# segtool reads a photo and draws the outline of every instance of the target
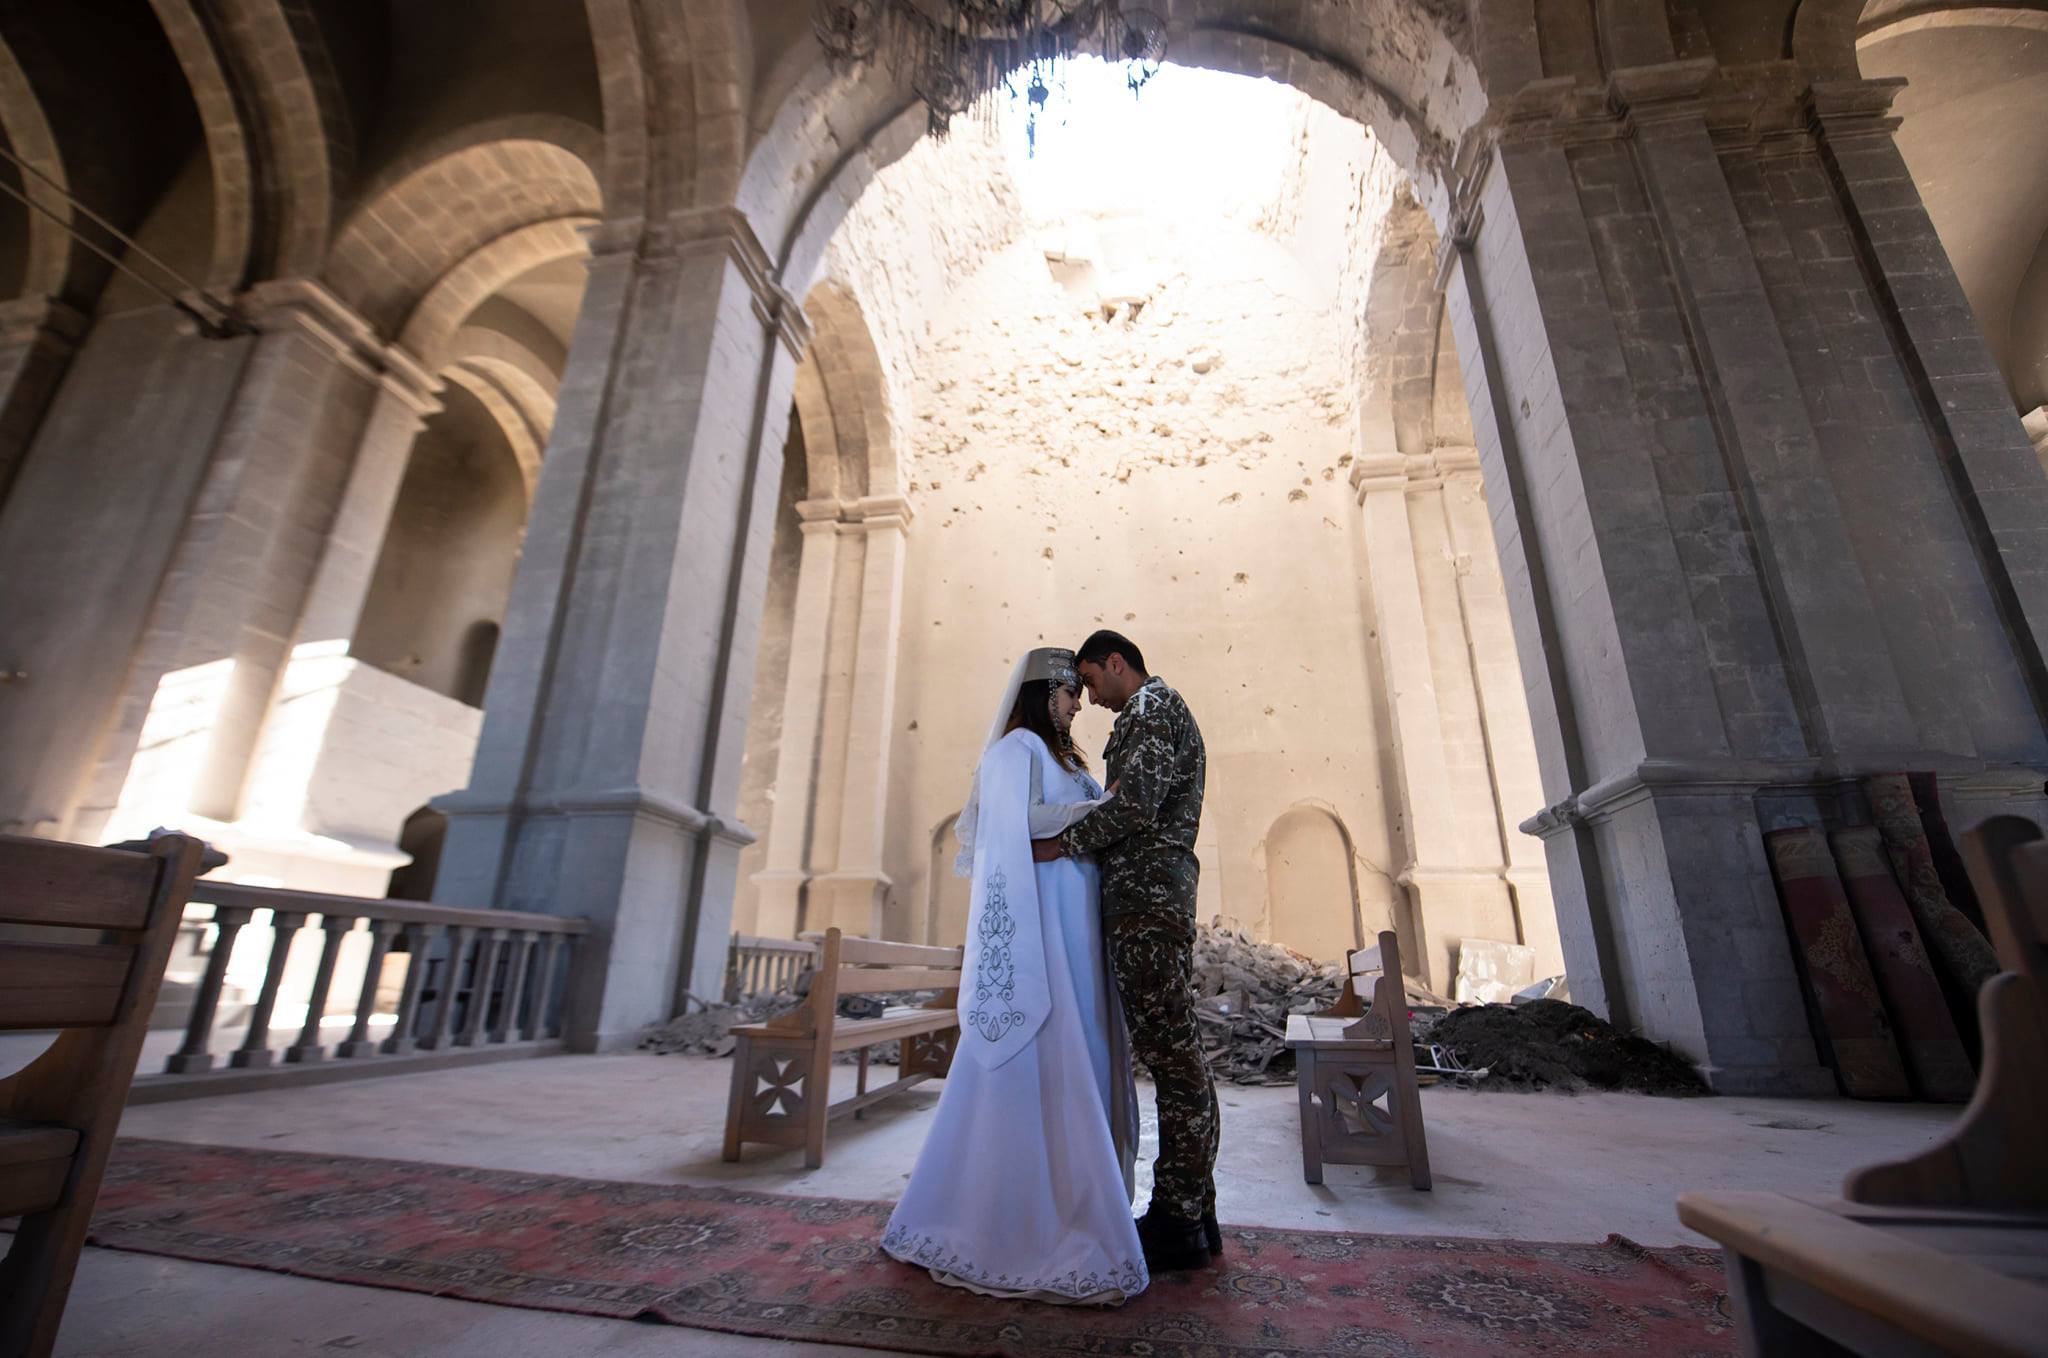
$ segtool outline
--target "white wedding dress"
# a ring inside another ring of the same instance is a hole
[[[962,1034],[926,1143],[882,1240],[884,1250],[947,1283],[994,1296],[1072,1303],[1120,1304],[1150,1282],[1130,1208],[1138,1122],[1128,1041],[1102,943],[1098,871],[1092,860],[1031,864],[1029,839],[1053,835],[1091,810],[1104,794],[1092,778],[1063,769],[1037,736],[1019,729],[989,746],[978,772],[979,827],[973,851],[975,885],[960,1002]]]

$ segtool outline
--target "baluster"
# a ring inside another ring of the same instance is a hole
[[[395,921],[373,919],[368,922],[371,944],[359,997],[354,1026],[348,1039],[338,1046],[336,1054],[342,1058],[354,1058],[376,1054],[380,1044],[370,1037],[370,1021],[374,1014],[376,998],[381,979],[382,964],[400,927]]]
[[[508,932],[500,928],[481,931],[476,947],[476,958],[472,971],[468,1002],[460,1029],[454,1039],[455,1046],[474,1046],[485,1029],[485,1021],[492,996],[497,965]]]
[[[514,940],[508,968],[505,995],[496,1021],[491,1028],[489,1042],[504,1043],[517,1026],[519,1009],[524,996],[526,976],[533,953],[533,946],[537,936],[532,930],[518,930]]]
[[[394,1032],[379,1045],[384,1054],[402,1055],[412,1053],[417,1045],[413,1033],[417,1018],[421,991],[427,970],[428,952],[444,930],[444,926],[433,924],[406,924],[402,931],[409,950],[407,970]]]
[[[536,977],[535,1003],[524,1035],[530,1040],[539,1040],[547,1035],[548,1011],[555,994],[555,978],[562,940],[562,935],[550,933],[546,937]]]
[[[297,1041],[285,1050],[284,1057],[287,1063],[301,1064],[318,1062],[325,1056],[325,1047],[321,1037],[322,1022],[340,949],[356,922],[354,918],[323,914],[321,918],[323,945],[308,1001],[307,1018]]]
[[[268,1045],[269,1024],[279,994],[292,943],[308,916],[302,912],[273,912],[273,941],[265,975],[256,1004],[250,1015],[249,1028],[242,1045],[230,1056],[230,1065],[237,1068],[263,1068],[273,1063],[274,1055]]]
[[[235,938],[253,914],[250,908],[216,906],[214,923],[217,927],[217,936],[198,990],[195,995],[184,1041],[166,1063],[167,1072],[176,1074],[205,1072],[213,1067],[214,1059],[208,1050]]]
[[[421,1050],[437,1050],[449,1047],[453,1012],[460,986],[464,955],[476,930],[473,926],[462,925],[454,927],[450,935],[450,945],[443,982],[436,1001],[429,1031],[417,1041]]]

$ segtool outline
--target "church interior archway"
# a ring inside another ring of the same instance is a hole
[[[1387,919],[1450,893],[1455,924],[1429,934],[1447,974],[1454,933],[1525,941],[1511,893],[1526,884],[1538,945],[1556,951],[1539,848],[1515,827],[1538,802],[1527,718],[1492,710],[1523,700],[1435,265],[1435,235],[1397,163],[1358,123],[1284,87],[1170,68],[1167,82],[1191,78],[1211,99],[1248,89],[1228,116],[1263,129],[1240,174],[1217,171],[1219,129],[1199,122],[1173,152],[1190,162],[1114,187],[1108,177],[1061,189],[1042,170],[1075,150],[1046,135],[1041,165],[1014,152],[1018,128],[961,127],[878,170],[824,247],[805,310],[816,332],[795,376],[794,414],[807,485],[781,494],[740,807],[763,840],[743,852],[734,923],[743,932],[784,933],[836,923],[849,931],[942,942],[951,854],[928,829],[957,810],[1010,652],[1110,625],[1131,634],[1204,716],[1212,759],[1202,914],[1238,916],[1279,941],[1322,948],[1356,937],[1350,893],[1327,929],[1269,912],[1260,828],[1305,797],[1339,806],[1370,861],[1422,867],[1401,885],[1375,878]],[[896,567],[856,576],[846,541],[877,542],[864,520],[879,497],[870,449],[887,439],[908,514],[887,506],[888,539],[903,542],[896,626],[883,629],[897,677],[892,703],[854,691],[873,672]],[[1429,631],[1382,643],[1381,597],[1400,591]],[[1388,665],[1439,699],[1411,713],[1389,706]],[[1084,748],[1099,751],[1108,720],[1090,713],[1077,730]],[[1189,191],[1202,156],[1230,194]],[[857,759],[848,738],[886,723]],[[869,849],[877,807],[883,820],[879,861]],[[1397,753],[1397,718],[1415,755]]]

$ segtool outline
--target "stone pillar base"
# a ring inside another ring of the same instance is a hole
[[[810,874],[801,870],[780,870],[770,869],[756,873],[751,880],[757,891],[756,932],[764,938],[794,938],[799,930],[803,915],[805,887],[811,880]]]
[[[1520,940],[1513,903],[1500,869],[1489,867],[1435,867],[1416,865],[1404,870],[1397,879],[1411,894],[1417,950],[1411,969],[1423,983],[1448,996],[1456,976],[1459,940],[1474,937],[1516,944]]]

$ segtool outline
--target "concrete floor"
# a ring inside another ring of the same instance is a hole
[[[1736,1098],[1674,1101],[1615,1095],[1564,1097],[1425,1089],[1423,1099],[1436,1190],[1416,1194],[1397,1173],[1332,1165],[1319,1188],[1302,1182],[1293,1089],[1224,1087],[1218,1211],[1226,1223],[1467,1237],[1597,1241],[1613,1231],[1649,1245],[1698,1240],[1677,1223],[1671,1202],[1682,1188],[1760,1188],[1832,1194],[1849,1168],[1913,1152],[1949,1125],[1956,1109]],[[739,1166],[718,1159],[730,1063],[693,1057],[568,1057],[131,1108],[122,1122],[127,1136],[387,1157],[645,1182],[729,1184],[800,1194],[893,1200],[914,1163],[938,1089],[916,1089],[856,1122],[835,1122],[824,1168],[805,1172],[799,1153],[751,1147]],[[574,1353],[794,1355],[823,1349],[617,1321],[559,1316],[89,1249],[58,1352],[68,1358],[132,1358],[170,1352],[202,1352],[226,1358],[332,1350],[364,1355],[432,1354],[508,1358]]]

